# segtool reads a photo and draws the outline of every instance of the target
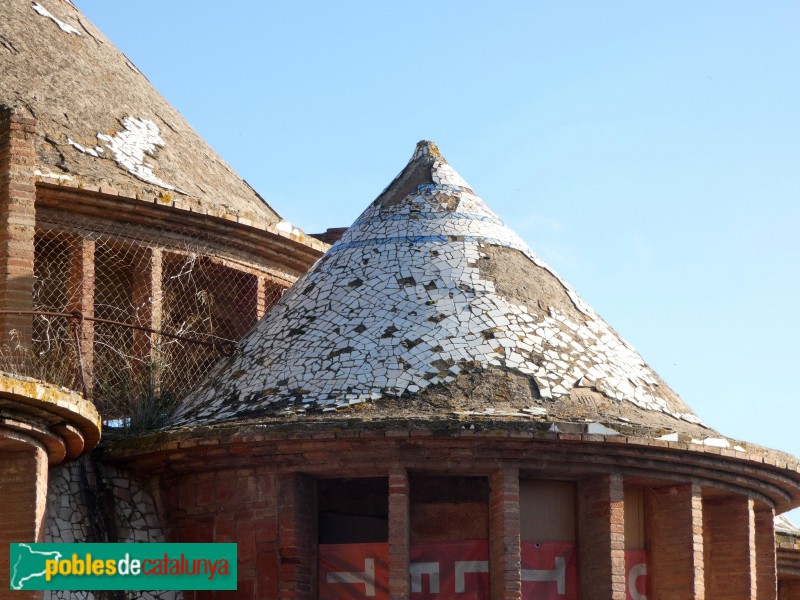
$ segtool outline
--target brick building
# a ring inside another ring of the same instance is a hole
[[[429,142],[420,142],[407,166],[347,230],[329,230],[329,247],[285,222],[211,150],[126,58],[66,0],[10,0],[0,30],[2,58],[0,140],[0,490],[8,508],[0,513],[0,541],[141,541],[236,541],[239,553],[239,589],[220,598],[389,598],[774,599],[800,598],[795,579],[798,532],[779,520],[776,545],[775,515],[800,505],[800,464],[791,456],[727,438],[702,422],[619,335],[497,217]],[[100,417],[159,431],[113,438],[99,460]],[[176,399],[182,400],[166,422],[161,420]],[[218,358],[211,376],[195,385]]]
[[[109,530],[93,531],[88,517],[98,506],[87,507],[87,520],[70,524],[70,507],[63,507],[59,495],[70,495],[77,505],[88,480],[96,483],[90,460],[64,463],[96,447],[100,437],[100,418],[150,418],[182,394],[263,315],[289,285],[315,262],[327,246],[287,223],[203,141],[133,65],[69,2],[61,0],[3,2],[0,24],[0,473],[1,597],[8,595],[8,541],[56,539],[127,539]]]

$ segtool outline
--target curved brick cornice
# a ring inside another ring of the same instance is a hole
[[[0,445],[5,440],[16,443],[21,439],[32,439],[46,449],[50,464],[56,464],[67,458],[73,458],[94,448],[100,440],[101,430],[100,416],[90,402],[73,391],[29,378],[0,373]]]
[[[775,536],[777,567],[779,579],[787,579],[800,580],[800,529],[785,516],[782,515],[775,517]]]
[[[70,223],[80,218],[99,219],[141,227],[136,235],[165,235],[171,231],[177,234],[198,235],[205,239],[217,242],[221,256],[227,250],[248,258],[266,271],[288,281],[293,281],[304,273],[330,246],[297,230],[283,231],[271,225],[251,221],[245,218],[229,218],[210,210],[198,211],[176,199],[167,204],[156,201],[147,202],[119,195],[117,191],[100,188],[81,188],[40,181],[36,185],[36,204],[37,214],[56,220],[63,219]]]
[[[108,458],[149,474],[174,471],[203,471],[242,465],[272,464],[326,477],[357,477],[378,476],[392,465],[450,474],[488,472],[502,464],[513,466],[533,476],[579,478],[598,473],[621,473],[628,480],[652,487],[692,482],[701,485],[708,495],[731,493],[743,494],[773,506],[778,513],[800,505],[800,461],[787,454],[751,445],[743,450],[710,447],[689,442],[659,440],[645,437],[547,431],[519,421],[506,421],[442,419],[437,421],[395,421],[367,426],[356,421],[329,423],[298,423],[268,427],[256,424],[220,426],[178,430],[111,442]]]
[[[791,579],[800,580],[800,542],[795,538],[791,538],[777,533],[776,538],[776,546],[777,568],[779,579]]]

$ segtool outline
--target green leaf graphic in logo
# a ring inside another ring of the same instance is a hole
[[[14,590],[21,590],[26,589],[25,583],[31,579],[35,579],[40,577],[44,578],[46,569],[45,564],[46,560],[58,560],[62,557],[61,553],[54,551],[41,551],[33,550],[29,544],[20,543],[12,546],[11,559],[12,564],[10,576],[10,588]]]

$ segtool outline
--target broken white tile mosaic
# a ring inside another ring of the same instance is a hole
[[[185,194],[183,191],[157,177],[154,172],[154,167],[144,159],[146,155],[153,156],[158,147],[164,147],[165,143],[161,137],[159,128],[153,121],[141,118],[126,117],[122,122],[123,130],[112,134],[98,133],[96,136],[112,154],[115,161],[119,166],[138,179],[178,193]],[[68,137],[67,143],[79,151],[99,159],[105,150],[99,145],[93,148],[87,148]]]
[[[81,35],[80,31],[71,25],[60,20],[42,6],[36,2],[33,2],[31,6],[34,11],[43,16],[52,20],[60,29],[66,33],[71,34]]]
[[[154,174],[153,166],[145,161],[145,155],[153,155],[157,147],[164,147],[165,143],[161,137],[158,126],[152,120],[127,117],[123,120],[123,130],[112,135],[98,133],[97,138],[105,143],[106,147],[111,151],[117,163],[124,169],[136,177],[146,182],[154,184],[169,190],[178,191],[175,187],[163,181]]]
[[[67,142],[70,146],[83,153],[88,154],[96,158],[101,154],[105,151],[100,146],[96,146],[93,148],[87,148],[68,137]]]
[[[62,173],[48,172],[44,172],[38,169],[37,168],[33,174],[37,177],[41,177],[61,181],[71,181],[73,178],[70,176]]]
[[[713,438],[709,437],[704,439],[692,439],[690,443],[712,447],[723,448],[730,448],[731,446],[730,442],[725,438]]]
[[[776,533],[798,537],[800,537],[800,529],[790,520],[786,514],[776,515],[774,518],[775,529]]]
[[[129,60],[126,60],[126,65],[132,70],[138,74],[142,74],[141,73],[137,67]]]
[[[281,219],[275,226],[276,230],[293,235],[300,235],[301,231],[297,228],[287,221]]]
[[[178,425],[257,416],[260,411],[287,407],[329,411],[356,403],[419,393],[428,387],[450,383],[463,373],[492,367],[531,377],[543,401],[569,395],[577,387],[591,388],[609,398],[694,423],[702,422],[662,388],[657,377],[633,348],[623,340],[476,195],[467,183],[444,161],[433,143],[420,143],[408,167],[354,223],[320,261],[289,290],[275,307],[240,344],[240,352],[223,364],[179,409],[173,422]],[[494,283],[480,271],[479,261],[491,247],[517,250],[557,280],[576,309],[569,314],[554,306],[526,307],[499,294]],[[406,196],[386,199],[395,185],[408,185],[404,175],[423,164],[430,174]]]

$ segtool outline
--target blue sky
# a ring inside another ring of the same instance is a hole
[[[515,230],[627,339],[700,416],[725,435],[799,454],[798,361],[800,268],[797,229],[800,224],[800,45],[797,40],[800,3],[786,1],[756,2],[478,2],[474,1],[334,2],[239,0],[232,2],[74,0],[78,6],[120,48],[214,148],[286,218],[309,233],[350,224],[406,163],[419,139],[434,139],[450,163]]]

